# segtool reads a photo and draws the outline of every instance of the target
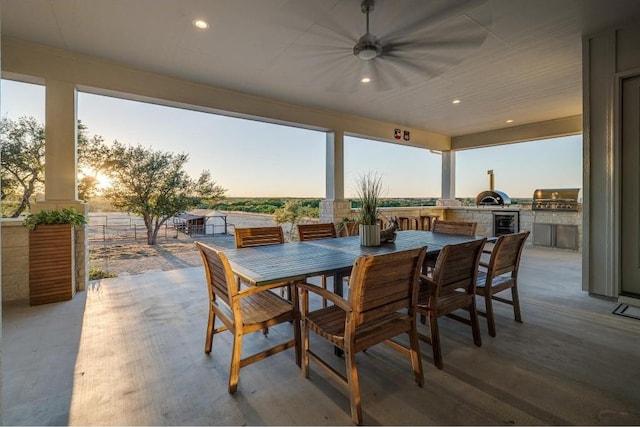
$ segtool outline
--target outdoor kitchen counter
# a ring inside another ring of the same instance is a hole
[[[386,207],[380,209],[382,217],[388,219],[394,216],[400,216],[417,217],[428,214],[436,215],[441,219],[456,221],[469,221],[478,223],[477,235],[493,236],[494,220],[494,212],[518,212],[519,231],[531,231],[531,235],[526,242],[526,246],[533,246],[535,240],[537,246],[558,247],[539,238],[544,234],[555,233],[561,228],[572,229],[575,235],[575,242],[573,250],[581,251],[582,243],[582,204],[578,204],[578,211],[544,210],[532,210],[532,204],[503,206],[456,206]],[[354,209],[348,215],[355,216],[358,211]],[[551,239],[555,239],[554,234]]]
[[[455,221],[470,221],[478,223],[477,235],[493,235],[493,212],[519,212],[519,231],[531,231],[532,235],[527,241],[526,246],[533,246],[536,240],[538,246],[548,246],[555,247],[538,238],[545,231],[545,225],[552,225],[553,233],[558,225],[568,228],[575,228],[576,238],[576,250],[581,251],[582,241],[582,204],[578,204],[578,211],[548,211],[532,210],[530,205],[500,206],[481,206],[443,207],[445,219]]]

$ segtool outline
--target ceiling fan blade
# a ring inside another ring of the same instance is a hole
[[[428,61],[422,61],[418,62],[407,58],[391,55],[389,55],[384,57],[376,58],[385,61],[385,67],[391,69],[395,67],[402,76],[403,76],[405,87],[418,81],[425,81],[438,76],[446,70],[447,66],[443,65],[438,66],[437,62],[431,63]]]
[[[345,56],[352,55],[353,50],[349,47],[330,45],[304,44],[295,44],[288,48],[286,55],[292,58],[307,59],[311,57],[325,56]]]
[[[341,79],[352,74],[355,70],[357,73],[357,61],[354,68],[354,58],[346,56],[343,56],[332,61],[323,61],[322,63],[318,63],[316,67],[305,67],[306,82],[315,81],[320,82],[320,85],[330,86],[336,78]],[[328,85],[327,82],[331,82]]]
[[[400,50],[409,48],[415,51],[417,49],[430,49],[450,47],[451,48],[475,48],[480,46],[486,39],[488,35],[488,31],[485,27],[491,23],[486,22],[480,23],[473,19],[465,15],[460,15],[438,25],[423,31],[416,32],[410,36],[392,38],[388,37],[380,38],[380,42],[382,43],[386,50]]]
[[[434,26],[438,26],[453,18],[460,17],[466,12],[485,4],[488,0],[444,0],[429,2],[420,0],[414,2],[406,8],[399,16],[415,16],[415,18],[400,28],[386,32],[379,32],[379,39],[384,40],[393,40],[407,36],[417,32],[425,31]]]
[[[384,54],[391,53],[400,53],[419,54],[425,51],[430,52],[444,50],[459,50],[472,49],[480,46],[484,41],[488,33],[485,33],[482,37],[474,36],[458,37],[447,40],[410,40],[399,42],[395,42],[383,43]]]
[[[380,57],[379,57],[372,61],[372,82],[377,91],[385,91],[399,87],[409,86],[410,82],[401,72],[396,65]]]
[[[282,26],[308,34],[315,34],[322,37],[326,40],[331,39],[335,42],[340,43],[349,43],[357,41],[358,35],[356,31],[334,17],[342,14],[340,10],[341,5],[339,0],[326,0],[319,2],[314,2],[295,0],[290,0],[280,8],[276,18],[272,19],[272,23],[277,26]]]

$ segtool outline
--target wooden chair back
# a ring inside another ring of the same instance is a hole
[[[209,311],[205,342],[205,354],[211,354],[214,334],[228,331],[233,335],[233,339],[228,391],[232,394],[236,392],[238,385],[240,368],[259,361],[295,346],[296,363],[300,364],[300,337],[294,305],[269,291],[275,286],[282,286],[281,284],[241,289],[234,278],[233,271],[225,254],[215,248],[196,242],[197,247],[203,259],[209,296]],[[270,327],[285,322],[293,322],[294,338],[242,358],[242,336],[262,330],[264,333]],[[216,320],[223,324],[216,328]]]
[[[253,227],[235,228],[235,240],[236,248],[241,248],[279,244],[284,244],[284,234],[281,226],[270,226],[266,227]]]
[[[355,236],[359,235],[359,221],[348,221],[345,225],[347,231],[347,235],[350,236]]]
[[[443,361],[438,321],[439,317],[446,316],[471,326],[474,344],[481,347],[481,338],[477,310],[475,302],[475,293],[478,268],[483,248],[486,242],[486,238],[474,241],[444,246],[439,254],[431,277],[421,276],[422,283],[420,289],[417,311],[420,315],[429,317],[430,336],[419,334],[419,338],[428,343],[432,346],[434,363],[439,369],[443,369]],[[460,316],[454,312],[463,309],[469,313],[468,318]]]
[[[493,277],[502,275],[511,272],[512,276],[516,276],[519,268],[519,265],[524,244],[530,233],[529,230],[525,232],[503,235],[498,238],[491,252],[491,256],[488,264],[490,273]]]
[[[349,300],[352,310],[354,326],[380,318],[402,309],[408,309],[413,312],[417,301],[418,283],[420,271],[426,252],[426,247],[417,249],[382,255],[359,257],[355,262],[351,273],[349,285],[350,289]]]
[[[438,294],[442,295],[454,292],[458,289],[464,289],[467,294],[474,294],[480,259],[483,248],[486,242],[486,238],[468,242],[444,246],[437,259],[433,273],[433,281],[437,284],[438,290]]]
[[[204,265],[209,297],[210,301],[214,302],[218,296],[230,309],[234,298],[233,298],[238,292],[238,287],[228,260],[225,254],[209,246],[196,241],[196,245],[202,257]]]
[[[298,224],[298,228],[299,240],[302,241],[330,238],[336,238],[337,236],[335,225],[332,223],[316,223],[312,224]]]
[[[470,236],[474,236],[476,232],[477,224],[476,222],[465,222],[453,221],[435,220],[432,226],[432,231],[439,233],[459,235]]]
[[[479,311],[479,314],[487,318],[489,336],[496,337],[495,317],[493,311],[493,300],[505,303],[513,306],[514,318],[517,322],[522,322],[518,291],[518,273],[520,261],[524,244],[530,232],[524,232],[505,235],[500,236],[491,251],[491,255],[488,263],[480,262],[481,269],[479,270],[478,281],[475,291],[478,295],[483,296],[485,301],[485,311]],[[511,300],[495,295],[509,289],[511,290]]]
[[[422,248],[375,256],[366,256],[357,258],[351,271],[349,296],[347,301],[316,286],[306,283],[297,283],[302,299],[300,315],[302,319],[302,369],[304,377],[309,378],[309,360],[314,360],[323,368],[345,383],[349,391],[352,421],[360,426],[363,420],[356,353],[365,350],[383,342],[411,358],[415,381],[422,387],[424,380],[416,322],[416,309],[418,302],[419,273],[426,251],[426,246]],[[311,350],[309,336],[311,330],[344,351],[345,369],[346,375],[343,375],[329,363]],[[334,305],[309,312],[309,296],[311,292],[327,296]],[[405,333],[409,335],[409,348],[391,339]]]

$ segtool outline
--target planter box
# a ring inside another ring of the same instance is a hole
[[[72,299],[75,293],[75,268],[74,245],[74,230],[72,225],[68,224],[58,225],[41,225],[29,233],[29,273],[30,305],[37,305],[68,300]]]

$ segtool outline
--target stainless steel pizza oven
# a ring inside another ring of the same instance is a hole
[[[511,204],[510,197],[506,193],[494,189],[494,177],[493,170],[488,170],[487,172],[489,176],[489,190],[479,193],[476,198],[476,206],[507,206]]]
[[[501,206],[510,205],[511,201],[508,195],[502,191],[494,190],[488,190],[480,193],[476,198],[476,206]]]

